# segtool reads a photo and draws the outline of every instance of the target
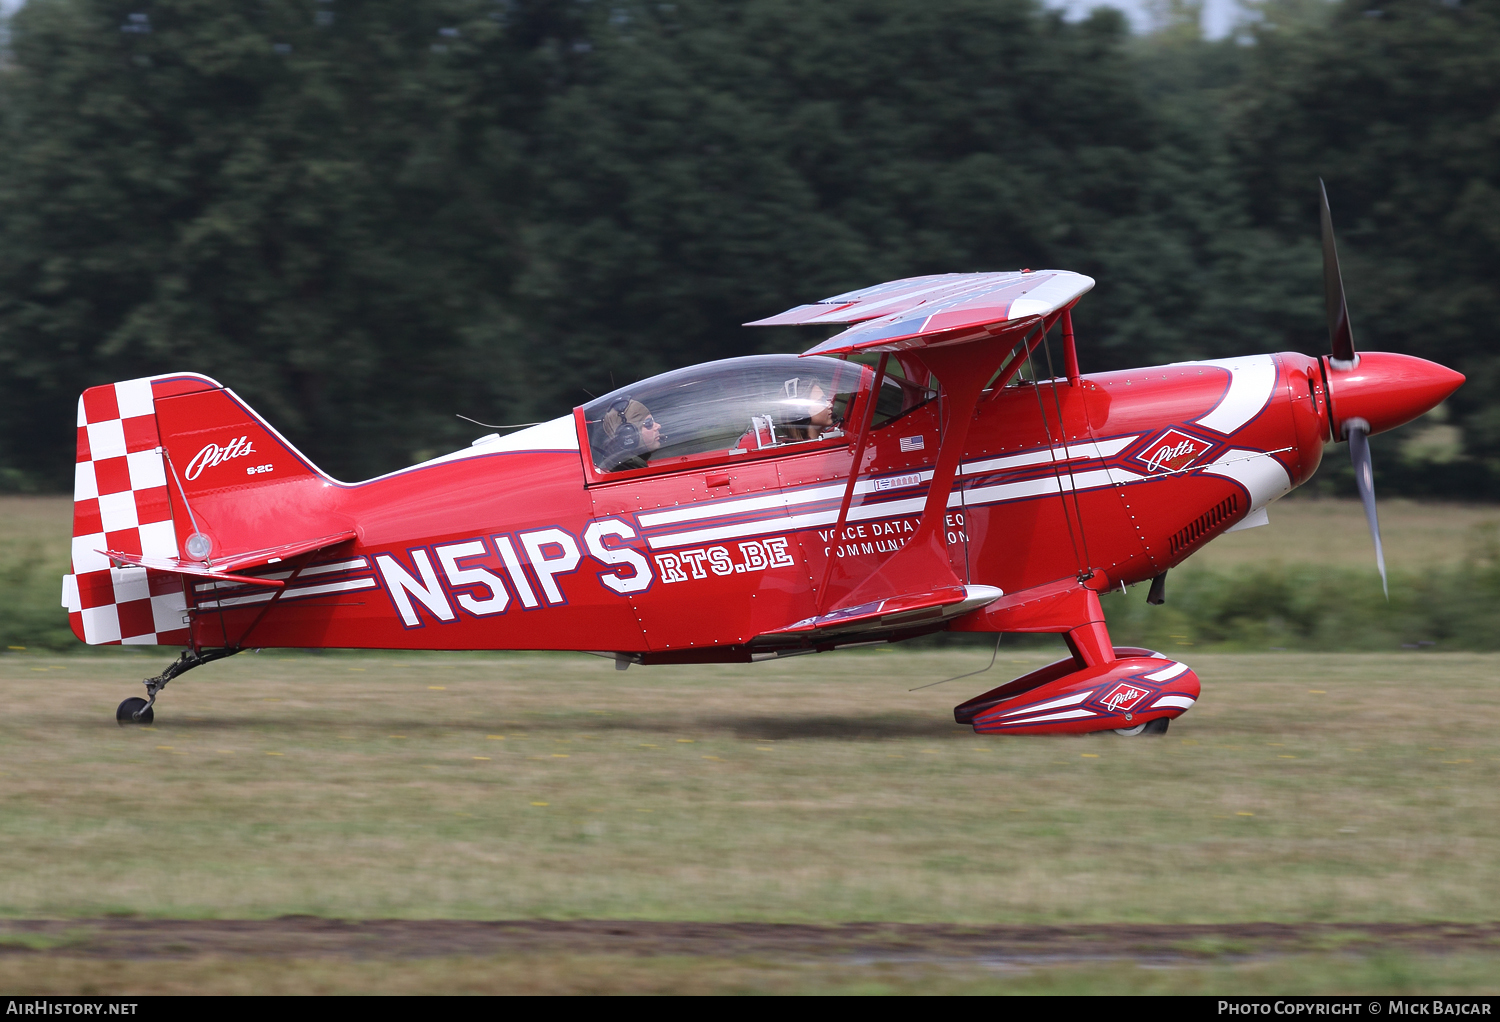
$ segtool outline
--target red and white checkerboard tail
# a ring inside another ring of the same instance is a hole
[[[139,567],[114,568],[104,549],[169,559],[179,557],[173,504],[157,426],[152,377],[89,388],[79,399],[71,573],[63,578],[62,599],[75,635],[88,644],[187,644],[184,580],[176,574]]]
[[[258,566],[353,535],[340,489],[233,393],[212,379],[194,374],[174,374],[115,383],[86,390],[79,400],[71,574],[63,579],[62,599],[75,634],[88,644],[190,644],[186,595],[192,578]]]

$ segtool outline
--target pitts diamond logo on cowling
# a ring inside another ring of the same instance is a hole
[[[223,446],[211,443],[202,448],[187,464],[184,474],[188,481],[196,480],[206,468],[216,466],[228,460],[256,453],[247,436],[243,436]]]
[[[1147,471],[1152,473],[1178,471],[1187,467],[1209,450],[1212,445],[1206,441],[1171,428],[1151,442],[1134,457],[1144,463]]]
[[[1104,696],[1101,701],[1107,710],[1113,712],[1126,712],[1132,709],[1149,694],[1149,690],[1123,682],[1117,685]]]

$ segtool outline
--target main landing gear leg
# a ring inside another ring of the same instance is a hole
[[[237,647],[195,651],[190,649],[183,652],[161,675],[143,680],[149,698],[143,699],[136,697],[127,698],[117,707],[116,720],[119,725],[152,723],[154,719],[153,707],[158,694],[170,681],[189,670],[207,663],[233,655],[242,651]]]
[[[1062,633],[1072,655],[955,706],[955,720],[982,734],[1028,734],[1114,732],[1122,736],[1163,735],[1171,720],[1193,706],[1201,693],[1200,681],[1188,666],[1152,650],[1112,646],[1096,591],[1066,579],[999,599],[978,612],[974,630]]]

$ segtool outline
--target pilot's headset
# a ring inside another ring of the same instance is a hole
[[[633,398],[627,395],[618,399],[611,404],[607,412],[614,412],[618,418],[618,424],[614,433],[608,440],[612,449],[619,452],[632,452],[640,446],[640,433],[637,425],[628,421],[626,415]]]

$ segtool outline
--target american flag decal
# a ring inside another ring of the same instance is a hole
[[[904,437],[900,438],[899,445],[900,452],[905,453],[924,450],[924,437],[919,435],[912,437]]]

